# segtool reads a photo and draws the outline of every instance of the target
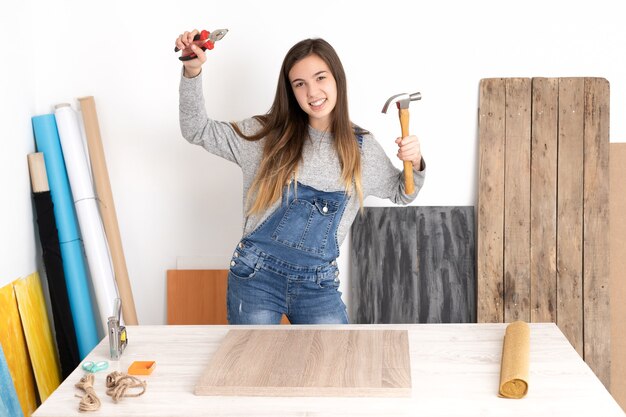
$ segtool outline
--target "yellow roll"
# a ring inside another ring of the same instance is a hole
[[[524,397],[528,393],[529,370],[530,329],[527,323],[522,321],[517,321],[508,325],[505,332],[501,365],[499,392],[501,397],[517,399]]]

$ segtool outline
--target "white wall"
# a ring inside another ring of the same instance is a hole
[[[621,116],[626,110],[626,31],[615,1],[448,1],[391,0],[387,1],[269,1],[249,0],[166,2],[128,1],[25,1],[25,7],[14,1],[3,29],[3,85],[9,88],[8,118],[2,124],[11,133],[1,141],[0,166],[4,204],[0,208],[1,282],[31,273],[37,258],[24,155],[34,147],[29,125],[31,115],[50,112],[54,104],[90,94],[95,97],[110,177],[140,323],[152,324],[165,322],[165,270],[199,259],[212,263],[228,258],[241,233],[241,177],[239,168],[185,142],[178,129],[178,85],[180,65],[172,49],[175,37],[183,30],[226,28],[231,30],[209,55],[204,74],[208,113],[218,120],[235,120],[267,111],[271,103],[282,58],[290,46],[305,37],[323,37],[332,43],[340,54],[347,72],[352,120],[373,132],[394,158],[394,138],[400,133],[397,116],[379,112],[386,99],[395,93],[421,91],[424,99],[411,106],[411,132],[419,135],[428,165],[428,179],[415,205],[474,205],[476,200],[478,83],[482,77],[599,76],[611,81],[611,141],[626,140],[626,122]],[[346,286],[348,247],[344,244],[340,261]],[[368,198],[367,205],[387,204]]]
[[[33,80],[33,66],[29,61],[29,56],[19,47],[20,39],[29,39],[29,5],[17,1],[9,13],[1,12],[0,17],[0,49],[3,53],[2,62],[0,66],[0,258],[0,287],[17,278],[31,274],[42,264],[40,247],[36,239],[31,200],[31,192],[26,155],[34,151],[34,146],[30,116],[34,110],[36,99],[36,89]]]

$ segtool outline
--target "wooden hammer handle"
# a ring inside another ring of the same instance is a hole
[[[414,190],[413,169],[413,165],[411,161],[404,161],[404,169],[405,191],[406,195],[413,194]],[[409,135],[409,109],[399,109],[399,115],[402,133],[403,138]]]

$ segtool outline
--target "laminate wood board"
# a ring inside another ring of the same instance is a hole
[[[610,143],[610,202],[609,206],[610,218],[610,281],[609,286],[610,290],[611,328],[611,367],[610,371],[611,379],[610,388],[611,394],[626,412],[626,332],[624,332],[624,322],[626,322],[626,275],[626,246],[624,242],[626,238],[626,143]]]
[[[504,187],[505,169],[504,158],[505,154],[506,84],[504,78],[481,79],[479,93],[479,170],[478,175],[479,187],[478,192],[477,251],[477,317],[479,322],[504,322],[504,249]]]
[[[351,263],[351,321],[355,323],[438,323],[475,322],[475,277],[474,220],[473,207],[367,207],[362,216],[358,216],[352,228]]]
[[[411,395],[411,378],[407,330],[342,330],[300,329],[288,331],[280,330],[246,330],[229,330],[195,388],[195,395],[230,396],[328,396],[341,397],[346,396],[391,397]]]

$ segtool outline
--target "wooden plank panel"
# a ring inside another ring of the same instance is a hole
[[[584,102],[584,78],[561,78],[559,82],[559,119],[557,201],[557,324],[580,355],[583,356],[583,310],[582,305],[583,271],[582,267],[583,221],[583,162]]]
[[[624,332],[624,323],[626,319],[626,274],[626,246],[623,241],[626,234],[626,143],[610,143],[610,192],[609,205],[610,227],[610,280],[609,284],[610,292],[611,334],[611,351],[610,392],[622,408],[626,411],[626,332]]]
[[[480,186],[478,192],[477,281],[477,322],[504,322],[503,280],[504,262],[503,256],[504,208],[505,104],[505,79],[497,79],[484,79],[480,81],[479,108],[479,167],[478,179]]]
[[[527,78],[511,78],[506,80],[505,162],[504,217],[504,322],[520,320],[530,321],[530,181],[531,81]]]
[[[352,270],[353,278],[351,288],[351,320],[356,323],[430,323],[475,322],[476,293],[473,207],[374,207],[365,209],[363,216],[358,216],[352,229]]]
[[[558,78],[532,78],[532,119],[531,162],[531,243],[530,247],[531,307],[530,321],[535,322],[557,322],[556,270],[556,254],[557,222],[556,218],[557,196],[558,106]]]
[[[585,78],[584,137],[584,187],[583,191],[584,257],[583,270],[584,276],[583,299],[584,313],[584,359],[607,388],[610,383],[610,321],[609,292],[609,115],[609,82],[601,78]]]
[[[407,330],[333,330],[311,329],[278,330],[258,329],[229,330],[195,388],[195,395],[256,396],[329,396],[406,397],[411,395],[411,380]],[[283,360],[283,353],[292,350],[300,354],[290,354],[288,360]]]

